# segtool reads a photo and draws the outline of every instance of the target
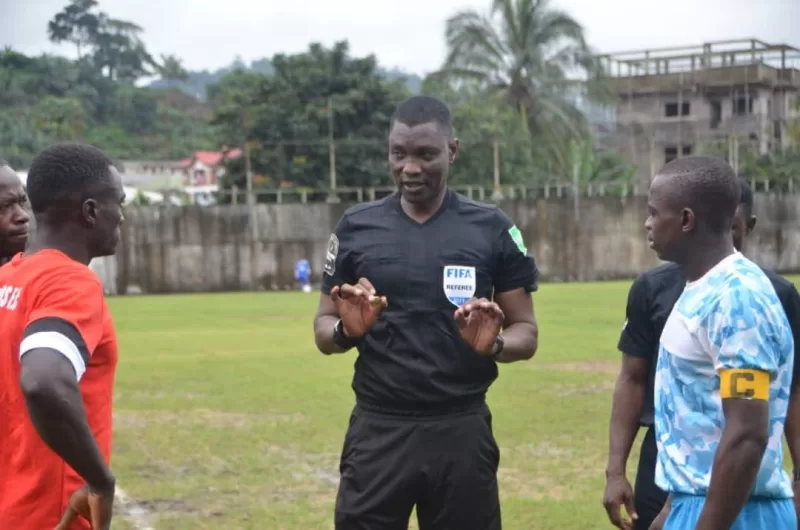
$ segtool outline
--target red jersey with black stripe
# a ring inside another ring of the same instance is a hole
[[[70,495],[83,484],[83,480],[56,454],[45,444],[32,424],[20,386],[20,365],[26,352],[41,348],[52,349],[64,355],[74,367],[90,427],[106,462],[110,462],[112,442],[112,397],[118,354],[117,338],[99,278],[86,266],[55,250],[43,250],[29,255],[19,254],[0,268],[0,529],[52,530],[60,520]],[[89,529],[89,523],[80,517],[70,530]]]

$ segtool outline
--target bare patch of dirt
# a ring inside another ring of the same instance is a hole
[[[543,369],[597,374],[610,375],[618,375],[620,368],[620,361],[573,361],[571,362],[543,362],[538,364],[537,367]]]
[[[159,392],[138,392],[122,393],[120,392],[115,394],[114,398],[115,402],[121,399],[144,400],[155,399],[153,400],[172,399],[175,397],[175,393]],[[181,393],[179,397],[184,399],[193,400],[198,400],[209,399],[207,394],[190,393]]]
[[[337,454],[309,454],[293,451],[283,447],[266,445],[262,450],[278,457],[277,465],[272,458],[267,471],[248,467],[250,472],[265,473],[263,482],[256,484],[241,484],[233,489],[222,489],[212,485],[211,477],[217,477],[230,471],[241,472],[240,464],[231,459],[215,457],[195,467],[175,466],[165,462],[136,466],[133,470],[137,476],[161,480],[166,476],[198,485],[180,498],[147,498],[143,496],[137,498],[137,505],[151,514],[157,514],[162,520],[196,518],[225,518],[231,511],[260,502],[294,503],[300,500],[315,506],[328,507],[334,502],[339,479]],[[196,483],[196,477],[203,477],[202,482]]]
[[[120,411],[114,413],[114,428],[133,428],[151,425],[181,425],[204,426],[214,428],[249,428],[256,424],[294,424],[306,422],[307,418],[303,415],[298,413],[292,414],[273,412],[251,413],[243,413],[225,412],[208,409],[192,409],[181,413],[166,411]]]
[[[575,384],[558,384],[554,385],[554,394],[560,396],[583,395],[593,395],[600,394],[607,395],[613,391],[614,385],[613,379],[608,381],[599,381],[595,383],[579,385]]]
[[[576,499],[577,493],[556,476],[546,476],[534,477],[515,468],[506,468],[500,467],[498,471],[498,479],[501,490],[505,495],[534,500],[552,500],[559,501]]]
[[[535,444],[519,445],[512,448],[504,449],[504,451],[515,457],[520,457],[524,459],[532,459],[545,458],[549,459],[558,458],[569,458],[574,452],[574,450],[552,443],[545,442],[543,443]]]
[[[252,316],[245,316],[239,317],[235,320],[253,322],[276,321],[284,321],[293,320],[294,317],[286,315],[256,315]]]
[[[188,502],[180,499],[150,499],[137,501],[137,504],[149,513],[153,513],[162,515],[168,513],[178,514],[182,515],[199,513],[199,509]]]

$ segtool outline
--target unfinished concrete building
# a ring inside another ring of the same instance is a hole
[[[713,42],[693,47],[667,48],[601,55],[611,79],[610,85],[617,99],[615,121],[601,126],[602,147],[615,150],[626,159],[638,165],[637,183],[645,190],[652,175],[664,164],[675,158],[691,154],[708,153],[726,157],[737,168],[743,149],[762,154],[787,144],[787,124],[799,116],[796,106],[800,84],[800,50],[787,45],[774,45],[750,38],[750,40]]]

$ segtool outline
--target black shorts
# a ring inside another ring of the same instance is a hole
[[[655,484],[655,474],[657,459],[657,447],[655,433],[655,426],[650,426],[647,431],[642,443],[634,490],[634,496],[635,508],[639,517],[634,526],[634,530],[648,530],[650,525],[660,512],[666,501],[668,495]]]
[[[419,530],[501,530],[501,518],[496,475],[499,461],[499,451],[492,433],[491,414],[487,406],[483,405],[476,410],[443,417],[397,417],[368,412],[357,406],[352,413],[342,452],[340,467],[341,477],[335,511],[335,530],[407,530],[412,508],[416,505]]]

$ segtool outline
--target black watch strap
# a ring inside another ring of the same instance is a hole
[[[796,482],[800,481],[800,469],[798,468],[794,468],[793,471],[793,481]]]
[[[344,334],[343,323],[340,318],[336,323],[334,327],[333,334],[333,340],[336,345],[344,349],[348,350],[356,346],[360,343],[360,339],[356,339],[348,337]]]
[[[500,356],[503,351],[504,347],[504,340],[502,335],[498,335],[495,342],[495,350],[490,356],[491,359],[496,359]]]

